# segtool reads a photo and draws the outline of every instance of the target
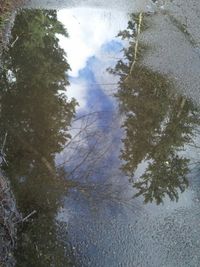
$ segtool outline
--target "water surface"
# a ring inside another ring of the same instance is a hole
[[[199,34],[195,29],[199,19],[193,15],[199,12],[199,4],[195,0],[189,5],[184,1],[179,5],[179,0],[172,2],[133,1],[133,6],[127,5],[126,1],[120,1],[118,6],[115,1],[110,1],[108,5],[102,1],[94,2],[86,1],[81,3],[62,1],[29,1],[24,8],[17,13],[9,47],[2,55],[3,67],[1,74],[1,114],[0,121],[1,127],[0,138],[2,144],[7,133],[5,152],[4,174],[9,178],[16,196],[18,205],[24,216],[35,210],[35,215],[22,225],[19,232],[19,240],[15,255],[17,262],[16,266],[124,266],[170,266],[199,266],[200,261],[199,206],[199,135],[200,131],[199,94]]]

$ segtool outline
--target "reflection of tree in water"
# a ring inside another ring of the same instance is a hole
[[[163,198],[167,195],[173,200],[178,201],[178,195],[179,191],[183,192],[187,188],[188,184],[187,174],[189,170],[188,165],[189,160],[179,154],[185,144],[189,143],[193,134],[193,130],[199,123],[199,119],[198,112],[190,100],[188,100],[174,92],[172,86],[164,76],[146,68],[138,62],[141,57],[140,52],[141,52],[138,39],[138,35],[144,25],[144,14],[139,14],[137,21],[134,15],[129,23],[127,30],[119,33],[120,38],[128,40],[129,44],[128,48],[124,49],[124,59],[119,61],[116,65],[110,72],[119,76],[119,89],[116,95],[120,104],[121,110],[125,115],[125,120],[123,126],[125,133],[125,137],[122,141],[124,146],[121,152],[121,157],[124,162],[122,168],[125,173],[129,176],[134,188],[138,191],[136,196],[143,195],[145,202],[151,202],[155,200],[157,204],[163,203]],[[147,167],[142,175],[137,180],[134,175],[137,168],[141,162],[146,162]]]
[[[1,78],[1,115],[0,119],[1,131],[1,140],[3,140],[6,131],[8,135],[6,146],[6,159],[9,165],[4,168],[7,176],[11,178],[12,184],[17,198],[18,204],[23,213],[27,214],[34,210],[38,211],[33,220],[23,226],[23,232],[18,243],[18,249],[16,253],[18,260],[17,266],[68,266],[68,260],[64,256],[64,250],[62,246],[58,241],[56,235],[55,215],[59,204],[59,198],[61,194],[65,189],[61,180],[57,178],[55,165],[54,161],[56,153],[60,152],[65,143],[70,137],[67,131],[75,111],[75,101],[68,101],[66,97],[62,91],[66,90],[66,86],[68,83],[66,72],[70,69],[65,57],[65,53],[59,46],[56,34],[62,34],[68,36],[61,23],[57,22],[56,11],[50,11],[31,10],[23,11],[17,15],[14,27],[12,31],[12,44],[8,51],[4,53],[4,68]]]

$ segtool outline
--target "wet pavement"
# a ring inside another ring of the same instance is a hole
[[[79,3],[75,1],[30,1],[16,15],[9,46],[2,56],[4,67],[1,73],[1,132],[0,139],[2,144],[6,132],[8,137],[5,148],[5,156],[7,163],[3,167],[3,172],[10,180],[20,209],[25,216],[33,211],[37,212],[20,228],[18,247],[15,253],[18,266],[70,266],[175,267],[198,267],[200,263],[200,251],[199,167],[200,141],[199,81],[200,53],[198,25],[199,26],[200,4],[194,0],[189,3],[185,1],[118,1],[83,1]]]

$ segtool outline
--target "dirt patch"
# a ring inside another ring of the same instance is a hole
[[[17,210],[16,206],[16,202],[14,197],[10,189],[10,185],[8,181],[4,178],[2,174],[0,172],[0,267],[10,267],[15,266],[15,260],[13,254],[14,249],[16,244],[17,224],[21,219],[21,217]]]
[[[0,267],[11,267],[15,266],[15,260],[13,254],[16,243],[17,226],[17,222],[21,220],[21,217],[16,207],[16,202],[13,194],[10,188],[10,185],[7,179],[2,175],[0,170]],[[0,66],[1,64],[1,53],[3,48],[6,44],[6,39],[8,40],[7,36],[9,31],[12,27],[11,21],[14,21],[14,17],[13,15],[15,10],[22,4],[23,0],[0,0]],[[0,159],[1,161],[1,154]]]
[[[4,39],[6,30],[5,30],[7,23],[8,25],[10,21],[10,17],[13,12],[25,2],[24,0],[1,0],[0,3],[0,53],[1,51],[5,40]]]

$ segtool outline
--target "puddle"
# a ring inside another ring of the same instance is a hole
[[[9,47],[2,54],[3,68],[1,72],[0,111],[0,138],[2,145],[7,134],[4,150],[5,161],[1,170],[10,180],[18,205],[24,216],[36,211],[20,228],[15,256],[17,262],[16,266],[124,266],[188,266],[199,266],[200,259],[199,226],[200,222],[199,209],[199,157],[200,151],[199,74],[199,37],[192,25],[192,21],[197,22],[192,15],[194,6],[200,7],[194,0],[189,7],[184,0],[180,8],[179,1],[170,2],[135,1],[133,8],[125,1],[119,1],[119,8],[114,0],[107,5],[102,1],[94,2],[86,1],[77,6],[76,1],[67,2],[63,1],[30,1],[16,16]]]

